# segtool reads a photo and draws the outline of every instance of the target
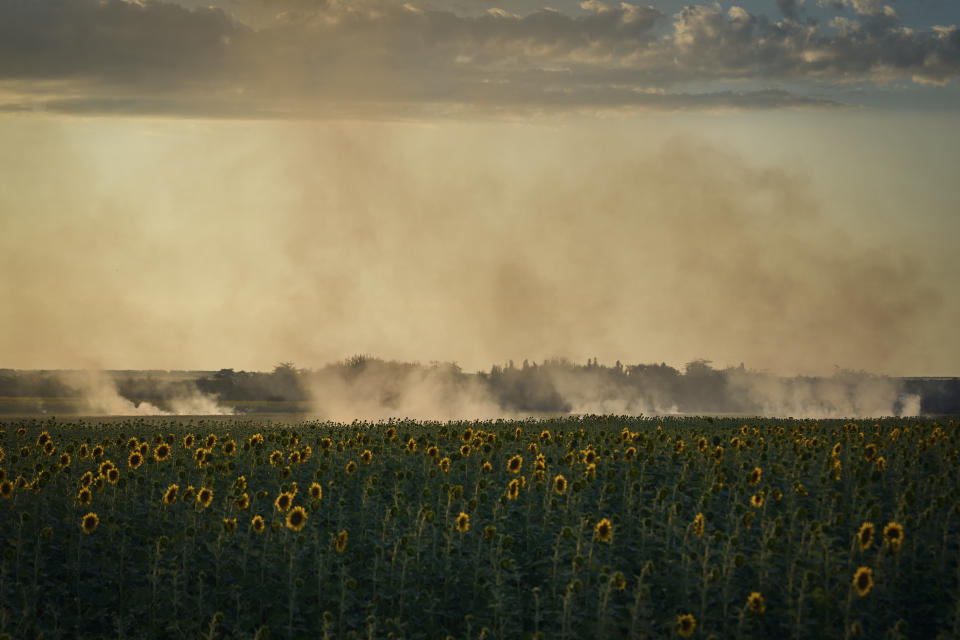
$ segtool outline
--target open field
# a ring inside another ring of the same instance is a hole
[[[0,536],[0,632],[14,638],[263,637],[480,638],[672,638],[957,637],[960,631],[960,477],[955,418],[816,421],[762,419],[585,417],[544,420],[445,423],[394,422],[341,424],[250,419],[152,418],[0,421]]]

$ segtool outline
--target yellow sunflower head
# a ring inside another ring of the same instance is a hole
[[[199,505],[205,508],[210,506],[212,502],[213,498],[213,491],[209,488],[204,487],[200,489],[197,495],[197,501]]]
[[[522,470],[523,459],[521,455],[515,455],[509,459],[507,467],[508,471],[512,473],[518,473]]]
[[[300,506],[296,506],[290,510],[287,514],[285,522],[287,527],[295,531],[299,531],[303,529],[307,520],[307,514],[304,508]]]
[[[165,505],[172,505],[176,503],[178,495],[179,490],[179,486],[176,484],[170,484],[166,490],[163,497],[163,501]]]
[[[289,492],[282,492],[277,497],[274,502],[275,509],[281,513],[285,513],[292,507],[294,495]]]
[[[520,483],[518,479],[514,479],[510,481],[508,486],[507,495],[508,499],[513,500],[518,498],[520,489]]]
[[[859,529],[857,533],[857,540],[860,551],[866,551],[872,544],[875,532],[875,526],[870,522],[864,522]]]
[[[759,614],[765,612],[765,602],[761,593],[757,592],[753,592],[748,596],[747,603],[747,608],[752,613]]]
[[[310,497],[316,500],[322,500],[322,486],[318,483],[315,482],[310,485],[309,491]]]
[[[554,479],[554,490],[557,494],[562,495],[566,493],[567,487],[567,481],[562,474],[558,474]]]
[[[705,526],[705,517],[702,513],[698,513],[695,517],[692,524],[694,533],[697,537],[702,537],[704,532]]]
[[[86,534],[90,534],[99,526],[99,519],[96,513],[92,512],[88,512],[81,520],[81,530]]]
[[[688,613],[677,616],[677,633],[682,637],[691,637],[696,627],[696,621],[693,615]]]
[[[607,518],[602,518],[595,526],[595,538],[601,542],[608,543],[612,541],[613,533],[613,527],[611,521]]]
[[[889,547],[892,552],[897,553],[899,550],[903,542],[904,536],[903,526],[895,521],[890,521],[884,528],[883,532],[885,544]]]
[[[251,528],[255,534],[262,534],[265,529],[265,521],[261,515],[255,515],[251,521]]]
[[[460,512],[459,516],[457,517],[456,524],[456,530],[459,532],[465,532],[469,530],[470,524],[470,518],[468,514],[464,512]]]
[[[873,586],[872,569],[862,566],[857,569],[854,575],[853,584],[859,596],[863,597],[869,593]]]
[[[337,535],[335,541],[335,549],[338,553],[342,553],[345,549],[347,545],[348,539],[348,534],[346,530],[341,530]]]

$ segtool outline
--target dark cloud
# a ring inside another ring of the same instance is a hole
[[[55,110],[265,116],[313,116],[341,112],[414,112],[431,104],[442,109],[483,110],[609,108],[677,108],[829,106],[834,102],[820,98],[824,84],[904,77],[923,83],[947,83],[960,72],[960,30],[953,26],[910,30],[895,11],[874,0],[841,0],[834,5],[853,8],[852,18],[840,16],[830,24],[797,21],[800,0],[777,0],[786,20],[780,21],[733,6],[691,5],[670,17],[653,8],[621,3],[615,7],[593,0],[582,3],[583,13],[574,16],[546,8],[520,17],[495,8],[473,18],[391,2],[230,2],[222,8],[195,8],[149,0],[0,0],[0,89],[12,82],[58,82],[59,95],[33,87],[15,99],[0,97],[4,110],[45,108]],[[788,94],[778,84],[804,85],[803,95]],[[238,21],[256,9],[260,17],[256,27]],[[729,82],[745,83],[742,89],[731,90]]]

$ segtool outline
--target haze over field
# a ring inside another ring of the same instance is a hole
[[[749,0],[709,4],[568,2],[396,2],[392,0],[179,0],[0,0],[0,369],[270,369],[281,359],[315,370],[361,352],[389,360],[456,363],[466,373],[521,359],[683,364],[705,358],[722,370],[744,364],[769,407],[808,407],[795,389],[757,380],[833,375],[838,368],[894,376],[955,376],[960,352],[960,263],[955,256],[960,157],[960,5],[949,0]],[[353,390],[334,381],[315,393],[338,418],[355,410]],[[409,394],[409,409],[442,416],[443,384],[426,379],[427,395]],[[603,404],[588,398],[570,405],[612,410],[669,411],[671,402]],[[895,413],[903,398],[894,388],[874,407],[864,390],[863,412]],[[462,398],[497,415],[506,406],[466,387]],[[818,388],[810,401],[822,406],[828,391]]]

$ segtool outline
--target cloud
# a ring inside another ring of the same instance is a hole
[[[551,111],[584,108],[699,108],[721,102],[747,108],[831,104],[817,98],[821,83],[901,77],[924,83],[945,83],[960,72],[960,37],[954,27],[907,28],[893,9],[872,0],[842,0],[862,18],[862,28],[840,28],[795,20],[800,2],[780,0],[780,10],[790,19],[778,21],[736,6],[692,5],[669,17],[653,7],[585,1],[578,16],[546,8],[521,16],[498,10],[470,17],[393,2],[245,2],[195,9],[161,1],[87,0],[0,0],[0,101],[6,111],[47,108],[56,111],[144,112],[257,117],[315,117],[376,111],[400,115],[479,110],[489,113],[529,108]],[[783,82],[806,83],[795,99],[765,100]],[[716,87],[723,82],[749,83],[742,88]]]

